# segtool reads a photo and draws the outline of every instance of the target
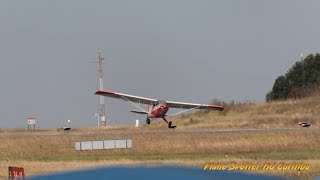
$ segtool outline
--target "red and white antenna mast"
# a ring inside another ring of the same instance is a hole
[[[99,82],[99,90],[104,90],[103,81],[103,63],[102,63],[104,59],[102,52],[103,52],[100,48],[99,50],[98,48],[96,57],[98,61]],[[106,114],[105,105],[104,96],[100,96],[100,100],[99,117],[99,126],[106,126]]]

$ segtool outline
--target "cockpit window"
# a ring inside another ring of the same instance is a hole
[[[162,100],[158,100],[155,105],[156,105],[156,106],[160,104],[165,105],[166,105],[166,101]]]

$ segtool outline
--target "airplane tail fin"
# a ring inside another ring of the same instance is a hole
[[[132,110],[129,112],[140,114],[148,114],[148,113],[144,111]]]

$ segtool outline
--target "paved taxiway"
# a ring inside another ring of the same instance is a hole
[[[270,129],[263,128],[257,129],[253,128],[241,129],[193,129],[189,130],[169,129],[163,129],[153,130],[143,129],[117,130],[113,129],[109,130],[91,130],[87,132],[83,131],[79,131],[61,132],[44,131],[40,132],[37,131],[33,132],[34,131],[26,132],[11,132],[9,131],[0,133],[0,138],[9,137],[13,137],[40,136],[65,136],[92,135],[96,135],[100,134],[109,135],[117,135],[117,134],[121,135],[126,134],[126,135],[135,134],[197,134],[226,133],[230,133],[253,132],[264,132],[287,131],[315,131],[320,129],[318,128],[303,128],[299,127],[301,128],[268,128]]]

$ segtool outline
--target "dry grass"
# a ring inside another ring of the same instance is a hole
[[[44,173],[100,166],[112,165],[151,164],[161,164],[166,163],[170,164],[193,165],[201,167],[208,161],[231,162],[237,162],[298,161],[311,163],[311,170],[302,174],[304,178],[319,175],[320,163],[320,115],[320,94],[300,100],[281,101],[262,104],[239,104],[226,107],[224,112],[200,111],[170,119],[179,124],[177,129],[217,129],[260,128],[297,127],[298,121],[306,121],[312,124],[311,128],[300,129],[296,131],[273,131],[193,134],[183,133],[174,133],[168,130],[167,133],[142,133],[151,130],[167,129],[166,125],[162,122],[153,122],[149,125],[138,128],[128,127],[111,127],[98,129],[92,128],[73,130],[71,134],[65,134],[58,130],[30,132],[0,130],[0,174],[5,176],[8,165],[25,166],[27,176]],[[74,150],[74,142],[82,140],[118,139],[121,138],[133,138],[134,147],[130,149],[87,151],[80,152]],[[296,175],[296,172],[290,172],[274,171],[269,174],[290,176]],[[225,153],[229,153],[226,159]],[[109,134],[102,133],[109,132]]]
[[[242,103],[229,106],[227,105],[223,112],[211,111],[197,111],[193,113],[181,115],[170,119],[172,121],[177,125],[179,129],[192,129],[196,128],[203,129],[208,129],[253,128],[261,128],[298,127],[298,122],[305,121],[311,123],[311,128],[320,128],[320,94],[318,93],[313,96],[297,100],[277,101],[266,103]],[[159,122],[152,123],[149,128],[163,128],[167,125],[160,120]]]
[[[67,170],[91,167],[105,165],[128,164],[143,163],[151,164],[168,163],[203,166],[204,163],[210,161],[246,162],[261,161],[290,161],[297,160],[310,162],[314,162],[320,160],[320,131],[299,131],[269,132],[226,133],[192,134],[179,134],[175,133],[161,134],[123,134],[109,135],[104,134],[96,135],[86,135],[44,136],[30,136],[4,137],[0,138],[0,159],[1,165],[0,170],[0,174],[6,174],[6,169],[8,165],[24,166],[28,175]],[[135,146],[131,149],[87,151],[80,152],[74,150],[74,142],[81,140],[114,139],[120,138],[132,138]],[[315,170],[309,173],[315,175]],[[225,153],[228,153],[228,158],[225,157]],[[8,156],[9,161],[5,161]]]
[[[136,156],[140,154],[144,155],[165,154],[169,157],[175,154],[186,154],[229,153],[251,153],[272,152],[295,151],[318,151],[320,148],[320,132],[315,130],[314,131],[300,130],[301,131],[275,132],[251,132],[233,133],[189,134],[178,134],[174,133],[162,134],[144,134],[100,135],[83,135],[75,136],[71,135],[59,136],[36,136],[0,138],[0,156],[4,161],[7,156],[12,160],[41,160],[45,161],[68,160],[86,160],[87,155],[95,155],[99,158],[113,158],[107,155],[130,155]],[[81,140],[118,139],[119,139],[120,138],[132,138],[134,143],[134,148],[130,149],[122,149],[107,151],[98,151],[94,153],[90,152],[76,152],[74,149],[74,142]]]

